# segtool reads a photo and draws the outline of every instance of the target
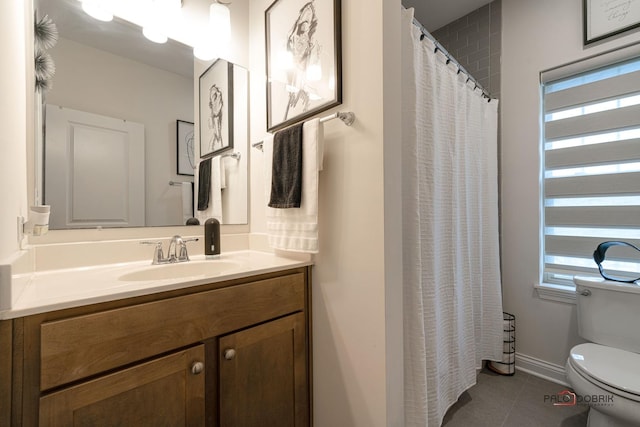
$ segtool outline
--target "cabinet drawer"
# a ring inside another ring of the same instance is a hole
[[[41,358],[40,389],[45,390],[74,381],[201,341],[205,339],[223,334],[304,309],[304,274],[298,273],[275,278],[203,292],[55,321],[41,324]]]
[[[205,351],[203,344],[198,346],[156,359],[55,392],[41,398],[39,424],[42,427],[104,426],[203,426],[205,410],[205,376],[202,370],[193,370],[196,364],[203,365]]]

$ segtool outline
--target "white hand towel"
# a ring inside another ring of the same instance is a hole
[[[182,182],[181,185],[182,209],[182,216],[183,218],[182,225],[185,225],[187,220],[193,216],[194,207],[193,200],[193,182]]]
[[[318,214],[318,190],[319,172],[323,166],[323,152],[324,148],[323,133],[323,127],[318,118],[303,123],[302,188],[301,207],[297,208],[279,209],[267,207],[266,215],[268,240],[271,247],[280,250],[309,253],[319,253]],[[266,200],[268,200],[271,189],[271,181],[273,150],[273,136],[269,135],[264,141],[265,165],[265,188]]]
[[[229,158],[228,157],[222,158],[224,157],[220,157],[220,188],[221,190],[226,188],[226,162]]]
[[[221,157],[217,156],[212,159],[212,184],[211,188],[212,192],[212,202],[210,206],[212,210],[210,218],[215,218],[221,223],[223,223],[222,212],[222,199],[221,172]]]

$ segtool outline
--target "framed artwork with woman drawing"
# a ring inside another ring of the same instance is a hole
[[[342,100],[341,61],[341,0],[275,0],[265,12],[267,92],[267,128],[270,132],[283,128],[340,104]]]
[[[233,148],[233,64],[219,58],[199,77],[199,102],[200,158],[208,158]]]

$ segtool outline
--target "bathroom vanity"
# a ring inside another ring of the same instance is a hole
[[[0,425],[25,426],[70,426],[74,425],[189,426],[309,426],[311,410],[311,353],[310,302],[311,268],[307,262],[222,276],[211,280],[199,279],[185,286],[175,279],[158,281],[168,286],[135,296],[26,315],[0,321],[0,378],[12,378],[10,385],[0,384]],[[5,409],[11,407],[10,420]]]

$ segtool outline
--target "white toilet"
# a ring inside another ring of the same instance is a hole
[[[625,427],[640,426],[640,285],[615,282],[601,279],[576,277],[574,281],[576,285],[578,326],[580,336],[592,342],[577,345],[572,348],[566,366],[566,376],[577,396],[577,401],[589,404],[588,427]]]

